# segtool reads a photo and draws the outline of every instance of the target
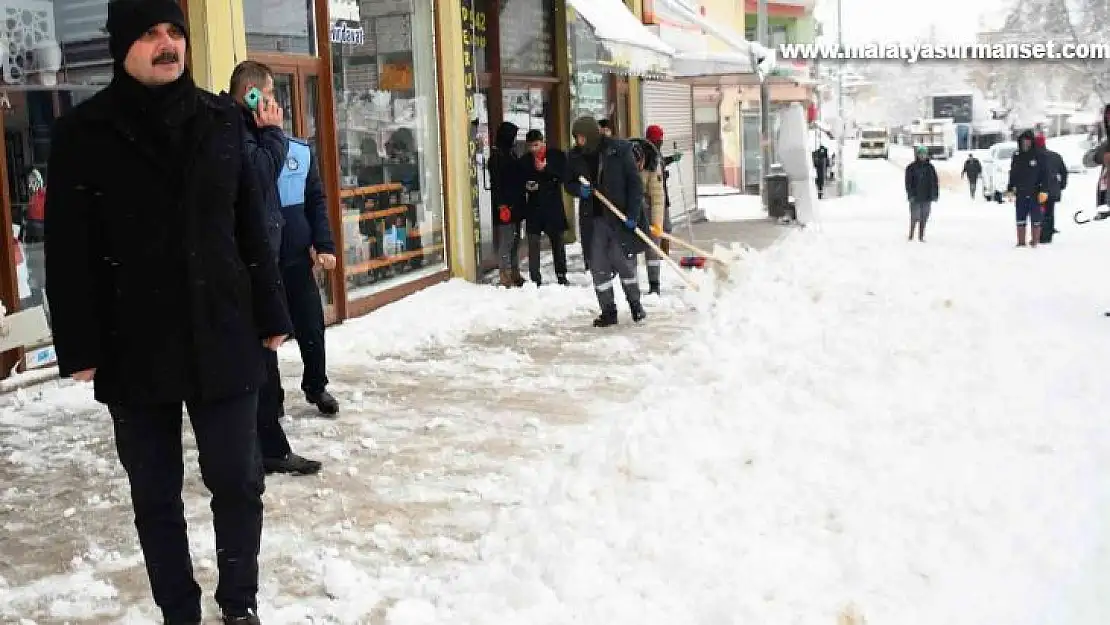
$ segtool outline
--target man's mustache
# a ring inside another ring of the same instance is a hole
[[[156,65],[161,64],[177,64],[179,61],[179,56],[176,51],[167,50],[160,53],[153,59],[152,64]]]

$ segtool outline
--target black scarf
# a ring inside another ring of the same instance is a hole
[[[141,84],[117,64],[112,81],[109,87],[121,119],[134,133],[137,140],[146,143],[158,153],[163,154],[184,152],[186,148],[184,144],[189,126],[196,112],[197,102],[197,89],[189,72],[185,72],[176,81],[163,85],[152,87]]]

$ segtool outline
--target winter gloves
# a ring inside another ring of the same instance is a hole
[[[650,231],[653,237],[658,239],[662,237],[663,231],[661,227],[657,225],[653,224],[650,227]]]
[[[635,230],[638,226],[638,222],[631,218],[626,218],[623,223],[626,228],[630,230]]]
[[[504,224],[509,224],[512,220],[512,211],[508,205],[501,205],[499,208],[499,215],[500,221]]]
[[[1038,192],[1037,199],[1038,203],[1043,205],[1047,202],[1048,198],[1048,194],[1044,192],[1040,192],[1039,194]]]
[[[578,189],[578,194],[581,199],[587,199],[591,197],[593,191],[592,186],[588,184],[582,183]]]

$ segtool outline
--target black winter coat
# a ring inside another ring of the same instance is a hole
[[[936,171],[932,163],[927,160],[923,161],[915,160],[905,169],[905,190],[909,201],[924,202],[935,202],[939,196],[939,183]]]
[[[650,216],[643,209],[643,183],[632,152],[631,143],[603,136],[598,146],[597,171],[591,171],[588,158],[581,148],[575,147],[569,155],[568,176],[565,186],[568,192],[580,199],[580,212],[599,218],[610,219],[618,223],[620,231],[626,234],[623,241],[626,251],[636,253],[644,250],[644,245],[634,232],[627,230],[607,207],[593,195],[585,199],[580,197],[581,185],[578,178],[584,177],[592,183],[594,189],[602,194],[629,218],[638,222],[642,230],[650,228]]]
[[[1032,132],[1026,131],[1019,136],[1018,143],[1019,147],[1012,157],[1007,190],[1012,191],[1019,197],[1035,197],[1040,192],[1045,190],[1046,180],[1046,160],[1040,150],[1034,147],[1024,151],[1021,147],[1022,140],[1027,139],[1031,142],[1033,138]]]
[[[241,105],[239,109],[243,116],[243,145],[247,162],[256,177],[265,210],[265,221],[270,249],[276,260],[280,257],[285,223],[277,186],[278,176],[284,166],[289,147],[287,138],[281,128],[270,126],[258,128],[251,112]],[[220,97],[231,97],[221,92]]]
[[[225,399],[257,390],[264,379],[262,338],[292,333],[278,269],[268,246],[260,189],[244,158],[243,120],[235,102],[195,88],[190,82],[170,113],[180,149],[168,150],[149,118],[136,119],[131,95],[114,83],[58,120],[53,128],[46,213],[46,270],[55,346],[62,375],[96,367],[95,396],[106,404],[139,405]]]
[[[1062,190],[1066,188],[1068,174],[1065,162],[1060,154],[1046,148],[1040,150],[1045,167],[1044,190],[1048,195],[1050,201],[1057,202],[1061,200],[1062,196]]]
[[[969,180],[974,181],[980,177],[982,173],[982,167],[979,160],[973,157],[966,160],[961,173],[962,176],[966,176]]]
[[[489,166],[492,208],[494,212],[493,224],[501,224],[500,211],[501,206],[509,206],[512,223],[519,223],[524,217],[524,183],[522,161],[514,152],[516,138],[519,128],[510,122],[503,122],[498,128],[490,157]]]
[[[538,171],[535,166],[535,158],[531,155],[525,156],[521,161],[523,175],[525,180],[525,211],[526,229],[529,234],[537,234],[545,232],[562,232],[568,229],[563,200],[563,185],[567,177],[567,157],[563,151],[550,148],[547,152],[547,167],[542,171]]]

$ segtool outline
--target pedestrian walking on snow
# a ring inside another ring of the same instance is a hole
[[[1047,148],[1045,136],[1041,132],[1035,136],[1034,143],[1037,149],[1041,152],[1046,170],[1045,175],[1045,191],[1048,198],[1042,203],[1043,219],[1038,243],[1045,244],[1051,243],[1054,235],[1058,232],[1055,228],[1055,206],[1062,198],[1062,191],[1067,187],[1068,174],[1066,164],[1060,154]]]
[[[978,182],[982,172],[982,167],[980,162],[974,155],[969,153],[968,157],[963,166],[961,173],[961,177],[966,178],[969,184],[970,195],[973,200],[975,198]]]
[[[1017,247],[1026,247],[1027,223],[1031,224],[1032,230],[1029,245],[1035,248],[1039,243],[1042,229],[1043,213],[1043,205],[1049,199],[1046,190],[1046,159],[1034,144],[1034,135],[1032,130],[1026,130],[1020,134],[1018,140],[1019,148],[1012,157],[1006,195],[1014,196],[1016,219]]]
[[[264,477],[256,430],[258,392],[265,379],[263,349],[276,350],[293,329],[286,308],[280,272],[267,240],[265,207],[258,179],[245,156],[243,116],[234,100],[198,89],[186,67],[189,40],[185,17],[176,0],[115,0],[107,6],[108,47],[114,63],[111,84],[65,114],[53,125],[49,161],[50,190],[46,198],[46,271],[54,341],[61,375],[94,382],[95,398],[109,407],[118,455],[128,477],[136,527],[154,600],[166,623],[200,625],[202,592],[194,577],[181,493],[183,484],[182,404],[186,407],[194,431],[202,479],[210,493],[219,580],[215,596],[226,624],[257,625],[258,561],[263,521]]]
[[[939,198],[939,183],[936,170],[928,158],[927,148],[919,145],[916,149],[915,160],[905,169],[905,188],[910,211],[909,241],[913,240],[916,227],[918,241],[924,242],[924,235],[926,226],[931,213],[931,206]]]

